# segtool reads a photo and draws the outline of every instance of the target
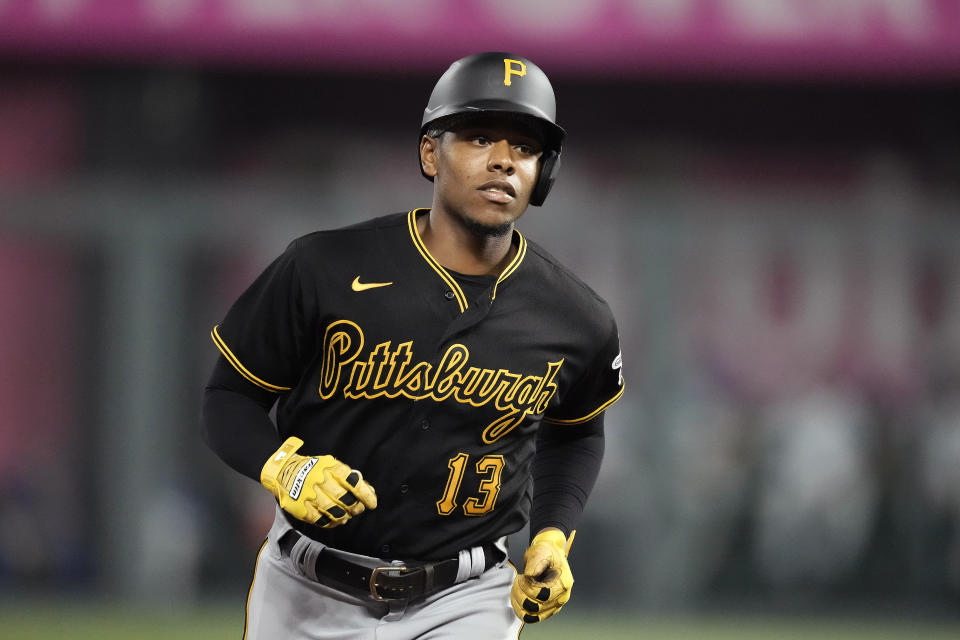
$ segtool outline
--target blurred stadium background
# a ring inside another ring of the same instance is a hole
[[[199,400],[215,351],[207,335],[235,296],[297,234],[430,204],[430,185],[419,176],[414,153],[419,119],[433,82],[452,60],[469,52],[503,48],[532,58],[555,80],[561,122],[569,132],[560,179],[545,208],[530,210],[519,227],[569,265],[611,303],[621,326],[628,393],[608,414],[608,457],[572,552],[578,587],[565,615],[524,637],[877,638],[960,637],[960,0],[410,0],[401,4],[377,0],[0,0],[0,637],[112,637],[238,637],[248,579],[271,513],[264,491],[221,465],[198,439]]]

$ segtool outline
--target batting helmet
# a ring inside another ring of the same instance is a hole
[[[471,55],[455,61],[440,78],[434,87],[423,115],[420,132],[421,138],[431,128],[451,125],[471,116],[492,114],[518,118],[531,122],[544,134],[544,149],[540,159],[540,170],[530,198],[530,205],[541,206],[553,184],[560,165],[560,157],[565,131],[556,122],[556,103],[553,88],[545,73],[536,65],[525,58],[504,52],[486,52]]]

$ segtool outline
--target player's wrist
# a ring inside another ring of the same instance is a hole
[[[262,466],[260,474],[260,481],[262,485],[275,495],[279,496],[279,491],[281,486],[280,477],[285,466],[290,463],[291,458],[299,448],[303,445],[303,441],[296,437],[291,436],[275,451],[269,457]]]
[[[532,539],[530,544],[545,543],[549,544],[562,551],[564,555],[567,555],[572,544],[576,531],[572,531],[569,537],[559,528],[551,527],[547,527],[540,530]]]

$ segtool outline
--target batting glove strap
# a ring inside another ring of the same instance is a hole
[[[303,456],[295,453],[304,443],[299,438],[289,437],[261,468],[260,481],[277,499],[282,509],[296,518],[320,527],[329,528],[338,526],[367,509],[376,509],[377,502],[374,490],[362,477],[360,473],[330,455],[314,456]]]
[[[567,557],[575,532],[572,532],[569,542],[559,530],[548,530],[535,536],[524,555],[524,571],[516,577],[511,592],[511,603],[518,618],[527,623],[535,623],[546,619],[558,612],[569,599],[574,581]]]

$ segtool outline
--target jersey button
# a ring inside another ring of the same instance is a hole
[[[429,429],[430,428],[430,424],[429,420],[425,419],[422,419],[420,423],[420,428],[425,431]]]
[[[446,291],[444,295],[445,299],[449,301],[449,300],[453,300],[455,297],[455,293],[452,291]]]
[[[385,544],[381,546],[380,551],[384,556],[386,556],[390,553],[391,549],[390,545],[386,544]]]
[[[409,488],[407,484],[401,484],[399,488],[400,492],[404,494],[408,492]]]

